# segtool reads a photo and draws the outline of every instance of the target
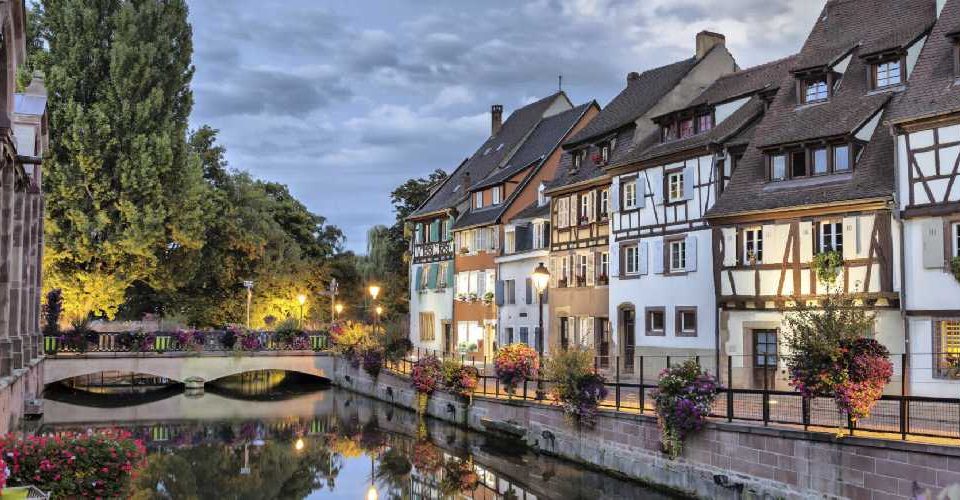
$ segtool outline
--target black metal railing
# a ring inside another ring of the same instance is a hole
[[[68,335],[44,337],[43,348],[46,355],[89,353],[113,353],[218,352],[246,351],[251,352],[280,351],[323,351],[329,349],[329,335],[325,332],[308,332],[298,335],[279,335],[274,332],[253,332],[245,334],[238,334],[225,331],[203,331],[198,336],[184,339],[176,333],[158,332],[145,334],[125,332],[115,333],[104,333],[92,332],[82,336],[72,337]]]
[[[868,432],[906,439],[910,436],[960,439],[960,379],[944,387],[944,380],[937,377],[937,366],[932,363],[911,369],[910,358],[936,360],[939,355],[927,354],[891,355],[895,374],[885,393],[873,408],[869,417],[854,421],[838,408],[832,397],[805,397],[790,387],[783,370],[775,366],[753,367],[747,363],[749,356],[724,356],[719,371],[711,368],[717,364],[715,356],[636,356],[626,360],[613,357],[605,362],[611,369],[602,371],[603,360],[597,359],[594,366],[607,377],[608,396],[599,404],[603,409],[632,414],[656,414],[652,393],[656,390],[659,371],[691,358],[719,377],[721,385],[710,416],[722,421],[758,423],[764,426],[776,425],[808,430],[830,430],[843,429],[845,433]],[[400,374],[409,374],[417,358],[429,354],[444,359],[453,359],[463,364],[475,366],[480,374],[475,396],[536,400],[537,379],[529,380],[513,394],[509,394],[501,387],[493,369],[492,359],[484,358],[480,360],[456,353],[417,349],[400,362],[390,364],[388,368]],[[955,397],[909,394],[907,373],[918,379],[917,384],[931,382],[938,391],[950,390],[959,396]],[[635,369],[630,373],[624,373],[621,368],[632,365]],[[553,384],[548,380],[543,380],[548,393]]]

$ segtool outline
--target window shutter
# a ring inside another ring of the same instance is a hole
[[[592,252],[587,255],[586,286],[595,286],[595,280],[596,260],[598,257],[597,253]]]
[[[551,225],[548,221],[543,224],[542,237],[542,248],[549,248],[551,239]]]
[[[649,273],[648,262],[648,241],[642,241],[638,243],[639,265],[639,275],[646,275]]]
[[[495,290],[495,302],[498,307],[503,306],[505,302],[504,293],[504,281],[501,280],[497,280]]]
[[[437,282],[439,265],[435,263],[430,265],[428,281],[428,288],[433,289],[437,289]]]
[[[495,252],[499,247],[499,229],[500,228],[496,227],[489,228],[490,234],[490,250]]]
[[[568,226],[568,222],[567,220],[569,213],[567,206],[569,202],[568,198],[564,198],[557,200],[556,205],[557,211],[557,215],[556,219],[558,228],[564,228]]]
[[[654,274],[663,274],[664,270],[663,253],[663,242],[664,241],[660,240],[653,243],[653,261],[652,265]]]
[[[422,287],[422,281],[423,267],[419,265],[416,269],[415,280],[414,290],[420,290]]]
[[[568,208],[569,214],[569,220],[570,226],[578,226],[579,224],[578,212],[579,208],[579,200],[577,195],[574,195],[569,198]]]
[[[456,294],[464,294],[469,293],[469,273],[462,272],[456,275]]]
[[[558,274],[558,263],[556,257],[550,257],[549,261],[550,283],[550,287],[557,287],[559,279]]]
[[[611,184],[609,191],[608,201],[609,205],[608,211],[611,218],[613,214],[620,211],[620,206],[621,186],[619,181],[616,181]]]
[[[455,277],[453,261],[447,264],[447,279],[446,283],[447,287],[453,286],[454,281]]]
[[[645,174],[637,177],[636,184],[636,193],[637,199],[636,206],[639,208],[645,208],[646,192],[646,178]]]
[[[945,262],[943,224],[941,218],[931,218],[923,221],[922,226],[922,247],[923,267],[929,269],[939,269],[943,268]]]
[[[686,268],[685,270],[689,272],[696,271],[697,267],[697,239],[695,235],[692,234],[687,236],[686,241]]]
[[[475,273],[477,281],[476,288],[478,297],[481,299],[486,292],[486,274],[484,271],[480,271]]]
[[[588,204],[588,217],[590,222],[596,221],[597,209],[597,191],[592,191],[589,193]]]
[[[450,215],[447,220],[446,230],[446,234],[444,235],[444,239],[449,241],[452,237],[452,229],[454,222],[454,218]]]
[[[692,200],[694,196],[694,187],[696,183],[695,175],[696,171],[693,166],[688,166],[684,168],[684,178],[683,195],[685,200]]]
[[[663,190],[665,182],[665,178],[661,178],[660,182],[652,182],[649,187],[650,187],[650,192],[652,195],[652,202],[653,206],[661,205],[665,202]]]
[[[439,224],[440,226],[439,220],[436,220],[430,223],[430,241],[434,242],[439,240]]]
[[[723,260],[722,265],[725,267],[731,267],[736,265],[739,253],[742,251],[738,245],[738,232],[736,228],[722,228],[721,231],[723,238]]]
[[[533,297],[534,291],[533,289],[532,278],[525,278],[525,303],[530,306],[533,302]]]

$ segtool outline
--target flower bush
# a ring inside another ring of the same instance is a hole
[[[789,352],[784,356],[790,378],[790,384],[805,397],[832,397],[839,409],[855,421],[867,417],[876,401],[882,396],[883,389],[892,377],[893,369],[888,350],[876,340],[862,336],[873,328],[873,317],[859,308],[851,297],[840,294],[828,294],[817,311],[802,307],[786,317],[787,329],[784,337]]]
[[[376,347],[370,346],[363,349],[361,353],[362,365],[363,370],[372,377],[377,378],[383,366],[384,360],[384,354],[382,350]]]
[[[594,425],[600,401],[607,396],[608,391],[605,385],[606,381],[603,376],[594,373],[593,366],[594,355],[593,351],[586,349],[570,349],[556,354],[550,358],[546,364],[546,378],[554,382],[550,395],[553,400],[562,406],[565,414],[579,424],[590,426]]]
[[[146,352],[153,351],[156,346],[156,334],[151,332],[138,331],[128,332],[117,337],[118,344],[124,348],[134,352]]]
[[[354,367],[358,367],[360,363],[360,350],[370,337],[371,331],[371,327],[362,323],[350,322],[345,323],[335,323],[330,326],[330,337],[334,352],[348,359]]]
[[[442,379],[441,366],[440,361],[434,356],[428,355],[419,359],[414,363],[411,374],[412,380],[412,384],[418,393],[429,395],[439,388]]]
[[[691,434],[700,430],[703,426],[709,413],[719,388],[717,379],[705,371],[693,360],[688,360],[682,364],[663,370],[660,374],[657,388],[653,396],[661,432],[661,443],[663,451],[673,460],[682,453],[683,441]]]
[[[6,481],[8,474],[9,476],[9,471],[7,467],[5,462],[1,456],[0,458],[0,495],[2,495],[2,491],[6,486]]]
[[[835,283],[843,263],[842,253],[835,250],[817,253],[813,259],[813,267],[815,270],[819,281],[829,285]]]
[[[178,330],[175,335],[176,342],[181,350],[197,351],[201,351],[206,341],[206,336],[203,331],[193,330]]]
[[[131,433],[123,431],[106,431],[97,433],[44,437],[32,436],[22,439],[9,435],[0,437],[0,452],[11,471],[6,481],[13,486],[33,485],[57,498],[97,497],[102,498],[120,498],[125,496],[130,480],[134,477],[136,468],[142,465],[146,452],[142,442],[131,438]]]
[[[475,367],[469,366],[464,366],[452,360],[444,360],[441,366],[442,379],[444,387],[448,390],[463,397],[470,397],[477,386],[479,381],[479,372]]]
[[[413,445],[412,462],[414,467],[419,471],[423,473],[432,473],[438,471],[443,464],[443,457],[440,448],[428,440],[421,440]]]
[[[498,379],[504,386],[509,394],[513,394],[517,388],[526,381],[534,378],[539,371],[540,367],[539,357],[536,351],[526,344],[522,343],[515,343],[504,346],[498,350],[494,360],[495,372]]]
[[[255,351],[263,348],[259,332],[251,331],[244,331],[239,336],[240,349],[244,351]]]

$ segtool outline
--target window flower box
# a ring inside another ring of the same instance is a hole
[[[603,274],[601,274],[601,275],[597,277],[597,284],[601,286],[608,285],[609,285],[609,279],[607,275]]]
[[[586,277],[582,276],[577,276],[576,279],[576,286],[579,287],[585,287],[586,285]]]
[[[568,280],[565,278],[560,278],[558,281],[558,288],[566,288],[568,285]]]

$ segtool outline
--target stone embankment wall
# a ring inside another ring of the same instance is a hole
[[[430,416],[480,431],[513,435],[534,449],[638,480],[704,498],[797,498],[908,499],[925,490],[938,491],[949,485],[960,483],[960,448],[955,447],[856,437],[837,438],[826,434],[711,421],[699,435],[688,440],[682,457],[672,462],[659,452],[659,431],[654,417],[647,415],[629,415],[603,411],[593,429],[578,428],[567,419],[559,408],[532,402],[510,401],[479,397],[469,404],[452,394],[439,392],[431,396],[427,410]],[[385,371],[375,380],[362,371],[338,359],[333,382],[344,388],[410,409],[416,409],[417,398],[408,378]]]
[[[38,397],[43,388],[43,358],[38,358],[22,369],[17,370],[10,376],[0,378],[0,435],[15,431],[23,415],[25,400]]]

